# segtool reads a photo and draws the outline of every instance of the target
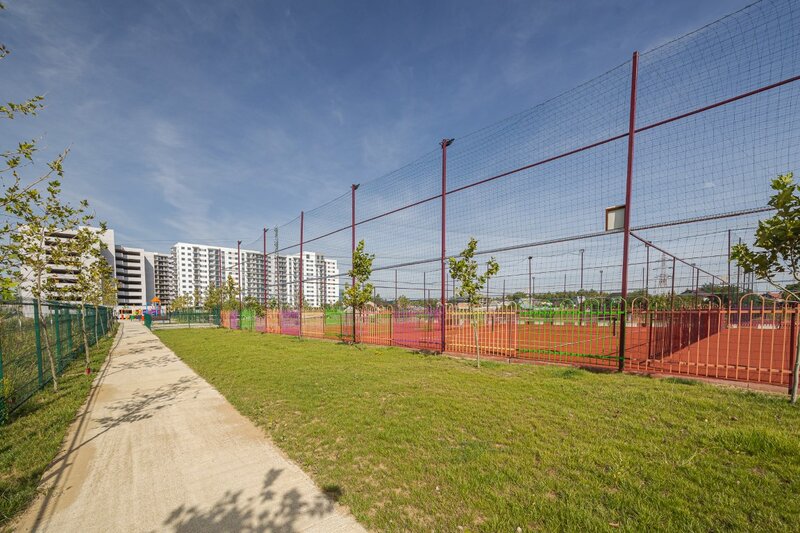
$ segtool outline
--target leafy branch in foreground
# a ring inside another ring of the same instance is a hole
[[[758,222],[753,249],[746,244],[738,244],[732,248],[731,257],[746,273],[754,273],[757,278],[765,280],[780,291],[793,297],[796,302],[800,302],[796,285],[777,282],[777,277],[782,274],[789,274],[796,282],[800,282],[800,185],[794,182],[793,173],[787,173],[772,180],[771,187],[775,192],[767,204],[776,210],[774,215]],[[790,396],[792,404],[797,401],[798,379],[800,372],[800,339],[798,339],[792,375],[792,386]]]

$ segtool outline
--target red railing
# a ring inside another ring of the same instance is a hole
[[[487,310],[449,306],[446,315],[446,352],[471,356],[476,354],[476,334],[481,356],[603,367],[617,367],[620,335],[623,319],[627,330],[625,360],[627,370],[681,375],[789,386],[798,331],[797,303],[766,300],[758,295],[746,295],[734,306],[723,307],[713,302],[697,308],[661,309],[640,298],[627,313],[623,305],[588,301],[579,306],[561,303],[535,310],[520,310],[512,306]],[[440,308],[410,308],[399,310],[375,307],[356,314],[356,340],[362,343],[436,351],[440,348]],[[302,337],[351,341],[353,328],[353,312],[326,313],[322,310],[305,310],[302,316]],[[254,331],[299,336],[300,315],[295,311],[268,310],[254,321]],[[236,311],[221,311],[221,326],[227,328],[239,328]]]

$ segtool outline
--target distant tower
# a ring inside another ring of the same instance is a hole
[[[666,255],[662,253],[659,270],[658,281],[657,280],[659,288],[666,288],[668,285],[669,278],[667,274],[667,266]]]

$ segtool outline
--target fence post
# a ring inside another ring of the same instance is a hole
[[[66,323],[67,329],[67,334],[68,352],[71,358],[73,355],[73,348],[74,350],[72,331],[72,322],[74,315],[70,312],[72,308],[71,306],[67,311],[67,315],[68,319]]]
[[[441,197],[441,286],[440,304],[441,306],[440,321],[440,351],[444,354],[446,347],[446,278],[445,269],[446,247],[446,209],[447,175],[446,171],[447,167],[446,163],[447,159],[447,147],[451,145],[454,139],[443,139],[440,143],[442,154],[442,174]]]
[[[788,392],[791,395],[793,388],[794,375],[793,370],[797,344],[796,333],[796,317],[799,310],[800,312],[800,306],[793,309],[789,308],[789,312],[791,313],[790,330],[789,357],[789,365],[788,367],[790,372]]]
[[[37,368],[38,384],[40,389],[44,386],[43,373],[43,367],[41,341],[39,303],[38,299],[34,299],[33,302],[34,319],[35,341],[37,361]]]
[[[394,343],[394,307],[389,307],[389,344],[391,347]]]
[[[624,221],[623,254],[621,296],[623,303],[627,297],[628,287],[628,272],[629,252],[631,209],[633,166],[635,127],[638,64],[638,52],[635,51],[632,56],[631,71],[631,84],[628,139],[627,156],[626,191]],[[620,324],[620,331],[618,367],[619,371],[623,371],[625,364],[625,347],[627,312],[627,305]]]
[[[351,266],[356,246],[356,231],[355,227],[356,205],[356,191],[360,184],[351,184]],[[355,306],[352,306],[352,342],[357,343],[356,332],[356,311]],[[355,287],[355,274],[351,278],[351,287]]]
[[[263,290],[263,301],[262,305],[265,310],[267,310],[268,295],[267,288],[267,229],[265,226],[263,229],[263,254],[262,258]],[[268,323],[268,313],[265,312],[264,319],[264,327],[265,333],[268,329],[267,325]]]
[[[55,338],[56,363],[57,373],[60,374],[62,370],[62,358],[63,354],[62,350],[60,330],[60,309],[57,303],[52,314],[54,326]]]
[[[303,283],[303,251],[304,229],[304,212],[301,210],[300,219],[300,247],[299,270],[299,303],[298,307],[299,311],[299,323],[298,336],[302,338],[303,328],[303,306],[304,302]]]

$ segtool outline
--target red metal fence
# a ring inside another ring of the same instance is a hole
[[[479,346],[482,356],[543,362],[615,368],[619,365],[621,322],[626,315],[625,368],[631,371],[672,374],[760,383],[784,386],[789,385],[798,327],[798,307],[791,303],[768,301],[758,297],[748,297],[750,302],[733,308],[710,304],[697,308],[664,310],[652,307],[626,313],[619,303],[590,307],[547,306],[534,312],[520,310],[513,305],[493,310],[470,310],[451,306],[445,315],[446,353],[474,356]],[[388,307],[370,309],[356,314],[356,340],[363,343],[435,351],[440,347],[439,334],[442,314],[437,309],[409,308],[398,310]],[[353,312],[326,312],[320,309],[304,311],[302,336],[351,342],[353,338]],[[225,327],[252,329],[256,331],[300,335],[294,311],[272,312],[255,318],[254,327],[236,326],[249,323],[234,311],[223,311],[221,323]]]

